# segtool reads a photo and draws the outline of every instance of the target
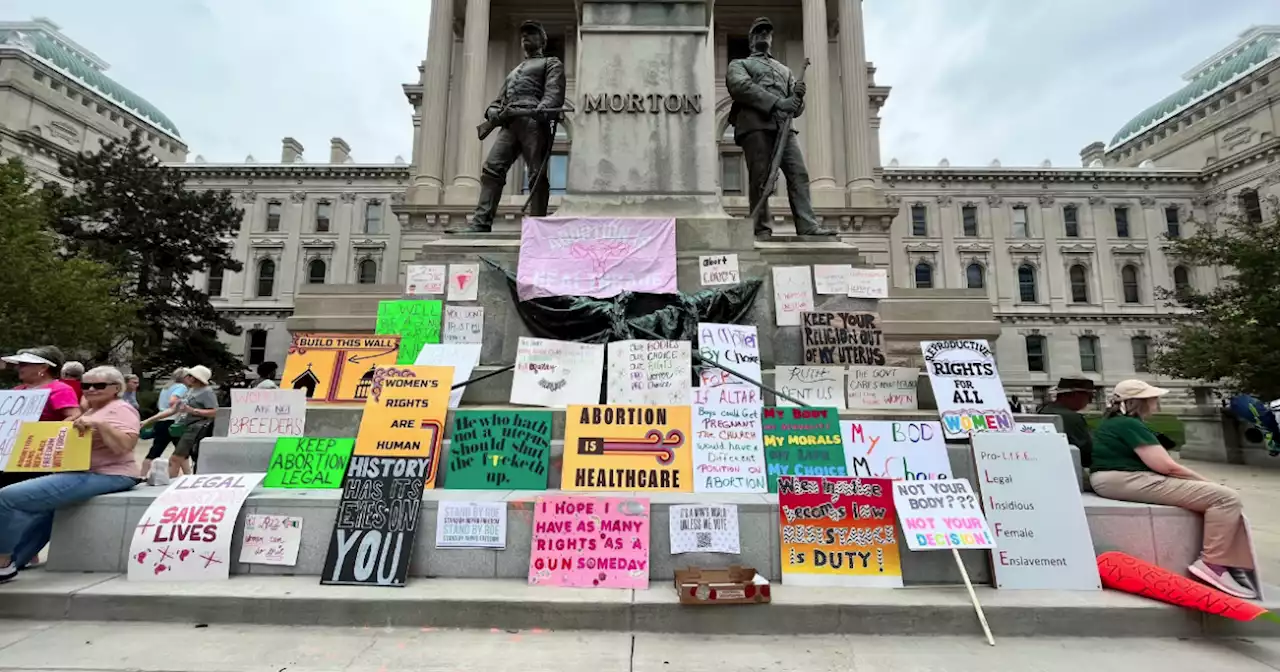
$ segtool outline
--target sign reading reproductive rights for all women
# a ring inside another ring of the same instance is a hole
[[[290,438],[277,439],[266,477],[263,482],[263,488],[335,489],[340,487],[356,440],[349,438]]]
[[[375,332],[379,334],[396,335],[401,337],[396,363],[402,365],[411,365],[415,363],[423,346],[429,343],[440,343],[443,318],[443,302],[436,300],[394,300],[379,302]]]
[[[241,438],[259,438],[300,437],[304,435],[306,404],[306,392],[299,389],[250,389],[231,389],[232,408],[228,428],[228,437]]]
[[[382,457],[404,457],[425,458],[429,460],[425,487],[433,488],[442,443],[453,369],[447,367],[413,366],[405,367],[393,366],[377,369],[373,378],[369,401],[365,406],[353,454]]]
[[[74,428],[71,422],[29,422],[22,425],[6,468],[7,472],[55,472],[88,471],[91,463],[92,438],[90,432],[82,432]]]
[[[763,419],[764,441],[768,466],[768,492],[777,492],[777,478],[784,475],[799,476],[846,476],[846,468],[837,410],[833,408],[791,407],[765,407]]]
[[[262,479],[264,474],[183,475],[176,480],[151,503],[140,519],[131,538],[127,573],[129,581],[183,581],[226,580],[229,574],[232,538],[238,515],[245,500]]]
[[[400,341],[399,336],[359,334],[299,332],[293,334],[280,387],[304,391],[308,404],[363,404],[367,398],[375,367],[395,364]]]
[[[920,482],[893,481],[893,498],[909,550],[972,549],[989,549],[997,547],[977,498],[973,493],[968,481],[963,478]]]
[[[893,480],[925,480],[948,479],[952,477],[952,469],[939,422],[893,421],[841,421],[840,425],[843,438],[847,472],[851,476],[885,478]]]
[[[829,478],[781,476],[778,480],[782,580],[787,585],[863,587],[903,587],[900,556],[894,522],[894,503],[888,479]]]
[[[49,396],[49,389],[0,392],[0,471],[5,470],[22,423],[38,421]]]
[[[546,490],[548,483],[548,463],[552,438],[552,413],[548,411],[513,411],[465,410],[455,412],[450,448],[445,469],[445,487],[449,489],[489,489]]]
[[[530,585],[546,585],[563,587],[648,589],[649,575],[650,505],[647,499],[552,496],[538,497],[534,505],[534,524],[528,580]]]
[[[521,301],[555,296],[585,296],[609,298],[625,292],[677,294],[675,220],[671,218],[542,218],[525,217],[523,221],[516,290]]]
[[[923,341],[921,346],[946,438],[965,438],[980,432],[1015,432],[1015,425],[995,362],[995,356],[986,340],[947,340],[943,341]]]
[[[691,419],[690,406],[642,406],[608,405],[604,406],[570,406],[567,411],[561,488],[565,490],[578,491],[588,490],[611,491],[625,490],[693,492],[692,463]]]

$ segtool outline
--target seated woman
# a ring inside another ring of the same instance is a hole
[[[64,506],[81,502],[98,495],[127,490],[138,483],[138,465],[133,452],[137,443],[140,423],[137,412],[120,398],[125,389],[125,381],[121,373],[113,367],[98,367],[84,374],[82,381],[87,410],[74,421],[74,427],[82,432],[91,432],[91,463],[89,472],[66,472],[47,474],[0,489],[0,583],[12,580],[20,569],[28,564],[50,540],[55,510]]]
[[[1169,392],[1139,380],[1125,380],[1116,385],[1111,399],[1112,407],[1094,433],[1091,484],[1096,495],[1118,500],[1175,506],[1200,513],[1204,516],[1203,549],[1200,558],[1187,569],[1191,575],[1224,592],[1245,599],[1256,599],[1256,591],[1246,570],[1254,569],[1253,558],[1242,518],[1242,503],[1237,493],[1228,487],[1212,482],[1174,460],[1144,421],[1159,409],[1159,398]]]

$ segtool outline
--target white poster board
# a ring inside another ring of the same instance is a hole
[[[412,297],[416,296],[437,295],[445,293],[446,275],[446,267],[442,265],[409,265],[406,272],[406,296]]]
[[[229,575],[232,539],[238,515],[245,500],[264,477],[265,473],[249,474],[185,475],[177,479],[151,503],[140,519],[131,538],[127,576],[130,581],[185,581],[226,580]]]
[[[433,344],[424,344],[414,364],[418,366],[453,367],[452,385],[456,385],[470,379],[480,359],[482,345],[478,343],[458,344]],[[466,386],[451,390],[449,408],[454,409],[458,408],[466,388]]]
[[[1039,422],[1035,423],[1023,422],[1018,422],[1017,427],[1018,433],[1027,434],[1058,434],[1056,427],[1052,422]]]
[[[911,551],[951,549],[989,549],[997,547],[976,497],[967,479],[948,479],[931,481],[893,481],[893,496],[903,535]]]
[[[8,462],[23,422],[38,422],[51,392],[46,389],[34,390],[0,391],[0,472]]]
[[[854,268],[851,272],[847,297],[854,298],[883,299],[888,298],[888,277],[887,270],[883,269]]]
[[[306,405],[306,391],[299,389],[274,389],[250,388],[248,389],[231,389],[231,410],[226,436],[238,438],[261,438],[300,437],[304,436]]]
[[[964,438],[980,432],[1014,432],[1016,427],[995,362],[995,356],[986,340],[946,340],[942,341],[923,341],[921,346],[946,438]]]
[[[724,405],[728,406],[743,405],[759,407],[763,406],[763,399],[760,388],[747,384],[738,385],[724,385],[716,387],[695,387],[691,389],[691,405]]]
[[[845,403],[845,368],[836,366],[776,366],[775,389],[800,400],[812,406],[843,408]],[[799,405],[777,395],[776,405],[786,407]]]
[[[300,547],[303,518],[286,516],[249,514],[246,517],[239,562],[249,564],[261,564],[295,567]]]
[[[463,264],[450,264],[448,274],[447,301],[476,301],[478,297],[479,263],[465,263]]]
[[[607,347],[608,356],[607,401],[612,404],[659,405],[686,405],[690,397],[691,363],[690,345],[689,341],[645,340],[612,341]]]
[[[693,405],[692,413],[694,492],[767,493],[767,468],[763,444],[762,407],[758,405]]]
[[[484,308],[479,306],[470,306],[446,304],[442,338],[443,343],[449,344],[472,343],[481,343],[483,335],[484,315]]]
[[[801,313],[814,311],[813,289],[810,266],[783,267],[775,266],[773,270],[773,278],[775,305],[776,326],[801,326]]]
[[[1094,548],[1080,493],[1079,482],[1065,437],[1056,433],[982,433],[973,435],[972,441],[982,503],[999,548],[991,555],[996,587],[1016,589],[1101,590]]]
[[[510,399],[511,404],[551,407],[565,407],[576,404],[587,405],[598,405],[604,370],[605,348],[604,344],[585,344],[548,339],[521,337],[519,341]]]
[[[952,478],[952,469],[940,424],[935,421],[840,421],[846,464],[846,472],[849,476],[885,478],[910,481],[948,479]]]
[[[504,501],[460,501],[440,500],[437,519],[436,548],[475,548],[504,549],[506,545],[507,507]]]
[[[853,410],[918,410],[918,382],[920,370],[908,367],[868,366],[854,365],[847,368],[847,408]]]
[[[756,382],[760,382],[762,376],[756,326],[712,323],[698,323],[698,338],[699,354],[704,361],[721,363]],[[699,387],[713,387],[738,384],[754,385],[715,367],[703,365],[699,372]]]
[[[704,287],[736,284],[741,281],[738,254],[728,254],[725,255],[699,256],[699,265],[701,284]]]
[[[850,286],[852,271],[852,265],[846,264],[842,265],[817,265],[813,266],[815,290],[817,295],[834,295],[847,296]]]
[[[674,554],[697,552],[740,554],[740,538],[737,506],[732,504],[673,505],[669,506],[670,552]]]

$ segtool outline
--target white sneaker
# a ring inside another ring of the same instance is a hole
[[[0,568],[0,584],[10,581],[17,577],[18,573],[16,565],[11,561],[6,565]]]
[[[1231,575],[1227,568],[1209,564],[1200,559],[1191,565],[1188,570],[1192,575],[1209,585],[1230,595],[1243,599],[1256,599],[1256,594],[1239,584]]]

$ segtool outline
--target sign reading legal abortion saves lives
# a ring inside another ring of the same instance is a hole
[[[767,467],[763,448],[762,407],[754,405],[695,404],[693,408],[693,491],[701,492],[767,493]]]
[[[609,298],[628,291],[667,294],[677,294],[675,220],[671,218],[542,218],[526,217],[523,221],[517,280],[517,293],[521,301],[554,296],[585,296]]]
[[[572,491],[597,490],[606,491],[625,490],[687,492],[693,491],[690,406],[639,406],[610,405],[606,406],[571,406],[567,409],[561,489]]]
[[[756,382],[761,382],[761,362],[756,326],[712,323],[698,323],[698,338],[699,354],[704,361],[723,364]],[[728,385],[753,385],[715,366],[704,365],[699,372],[699,387],[707,388]]]
[[[49,389],[0,392],[0,471],[5,469],[23,423],[38,421],[49,396]]]
[[[385,335],[299,332],[293,334],[285,366],[282,387],[303,390],[309,403],[344,404],[356,403],[363,404],[368,396],[369,384],[375,367],[395,364],[401,337]]]
[[[239,512],[246,498],[263,478],[263,474],[223,474],[219,475],[185,475],[178,478],[151,503],[140,519],[131,538],[127,579],[145,581],[190,581],[228,579],[230,566],[232,538]]]
[[[953,476],[941,426],[936,422],[868,421],[840,421],[847,472],[850,476],[885,478],[896,480],[927,480],[948,479]]]
[[[251,438],[302,437],[304,433],[306,406],[306,392],[299,389],[251,389],[231,389],[232,405],[227,437]]]
[[[538,497],[534,505],[534,525],[528,579],[530,585],[589,588],[593,587],[647,589],[649,580],[650,505],[646,499],[553,496]]]
[[[879,479],[799,477],[783,476],[778,478],[782,579],[788,585],[864,587],[903,587],[900,554],[894,522],[894,500],[889,489],[891,481]]]
[[[784,475],[799,476],[845,476],[846,472],[838,413],[835,408],[789,407],[785,408],[765,407],[763,413],[763,427],[768,467],[769,492],[777,492],[777,478]]]
[[[978,502],[967,480],[961,478],[921,482],[893,481],[893,497],[909,550],[967,549],[992,549],[996,545]]]
[[[930,378],[946,438],[964,438],[978,432],[1015,432],[1015,424],[996,366],[994,354],[986,340],[945,340],[921,342],[926,370]]]

